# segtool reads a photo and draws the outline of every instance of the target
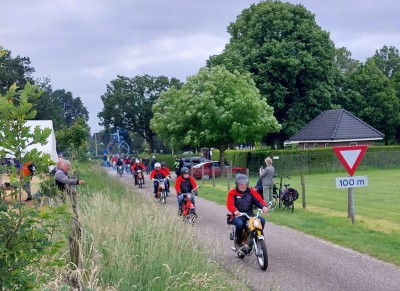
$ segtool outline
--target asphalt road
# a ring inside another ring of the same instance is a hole
[[[268,216],[265,231],[265,235],[269,261],[268,269],[264,272],[259,268],[254,255],[246,257],[242,260],[238,259],[231,249],[233,243],[229,238],[229,228],[226,222],[226,207],[201,198],[201,187],[196,198],[196,211],[199,218],[193,229],[197,232],[199,241],[208,249],[211,257],[224,265],[226,269],[248,285],[252,290],[319,290],[384,291],[400,291],[400,268],[357,252],[290,229],[286,227],[278,226],[268,222]],[[177,214],[177,204],[174,188],[166,204],[172,213]],[[142,193],[152,199],[152,185],[147,174],[144,189],[135,190]],[[126,174],[119,179],[130,185],[134,182],[131,175]],[[116,175],[112,170],[108,169],[109,174]]]

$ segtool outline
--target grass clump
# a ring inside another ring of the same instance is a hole
[[[89,287],[102,290],[165,290],[246,290],[245,286],[235,280],[229,275],[217,264],[209,259],[206,251],[201,247],[192,234],[190,226],[183,224],[176,215],[171,215],[170,210],[130,190],[113,177],[109,177],[100,169],[96,166],[82,167],[81,173],[90,172],[91,176],[83,177],[87,183],[80,189],[81,196],[80,207],[81,215],[80,220],[85,233],[84,245],[86,266],[85,279]]]

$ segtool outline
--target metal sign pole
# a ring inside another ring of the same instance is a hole
[[[350,212],[352,223],[353,225],[355,222],[355,214],[354,197],[354,191],[352,187],[348,189],[349,193],[349,200]]]

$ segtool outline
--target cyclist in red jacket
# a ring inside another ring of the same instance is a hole
[[[198,187],[193,177],[189,175],[189,169],[186,167],[182,167],[181,171],[181,175],[176,179],[175,184],[175,189],[177,193],[178,205],[178,212],[181,216],[182,210],[182,204],[184,199],[183,194],[193,194],[197,195],[197,191],[196,193]],[[193,206],[195,206],[195,202],[194,195],[190,195],[191,204],[192,202]]]
[[[154,197],[156,198],[158,187],[159,184],[158,179],[168,179],[168,174],[162,169],[161,168],[161,164],[157,162],[154,164],[154,168],[155,168],[150,174],[150,179],[153,181],[154,185]]]

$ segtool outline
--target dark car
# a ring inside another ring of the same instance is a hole
[[[202,177],[202,167],[204,167],[204,174],[203,179],[210,179],[212,176],[212,167],[214,167],[215,177],[220,177],[222,173],[222,170],[220,166],[220,162],[218,161],[210,161],[208,162],[204,162],[193,166],[193,177],[199,181]],[[241,173],[246,174],[247,170],[248,169],[240,167],[234,166],[232,168],[232,174],[236,174]],[[225,168],[229,168],[230,166],[229,164],[225,163]]]
[[[204,162],[210,162],[211,160],[201,157],[184,157],[183,159],[182,157],[183,165],[184,167],[188,167],[190,169],[193,164],[193,166]]]

